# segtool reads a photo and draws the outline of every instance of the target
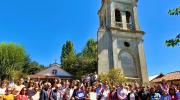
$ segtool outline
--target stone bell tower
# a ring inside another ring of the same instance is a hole
[[[118,68],[122,69],[124,76],[129,80],[136,80],[142,83],[147,83],[148,81],[148,77],[146,64],[145,53],[144,54],[143,38],[144,32],[140,30],[140,29],[137,16],[137,4],[138,0],[102,0],[102,5],[98,13],[99,15],[100,22],[100,26],[97,34],[98,40],[98,73],[105,73],[114,68]]]

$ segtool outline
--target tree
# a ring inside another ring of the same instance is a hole
[[[73,67],[75,60],[74,46],[72,42],[70,41],[66,41],[66,42],[63,46],[61,54],[61,62],[62,68],[70,72],[71,73],[73,73]]]
[[[87,67],[85,69],[86,71],[87,69],[86,74],[97,72],[97,42],[93,39],[89,39],[87,42],[85,47],[82,53],[83,56],[82,56],[84,60],[84,62],[87,64],[84,64],[84,67]]]
[[[9,78],[7,79],[14,77],[14,76],[18,76],[17,74],[21,75],[20,74],[20,73],[22,69],[22,68],[25,64],[26,53],[23,47],[14,43],[1,43],[0,46],[0,74],[1,72],[0,77],[2,79]]]
[[[66,50],[66,44],[64,44],[62,48],[61,57],[60,56],[61,59],[61,63],[63,69],[65,65],[66,67],[65,63],[66,64],[67,55]]]
[[[97,60],[97,44],[95,40],[93,39],[89,39],[83,51],[83,56],[86,57],[87,57],[91,60]]]
[[[93,39],[89,39],[86,44],[84,48],[81,53],[75,54],[74,51],[74,47],[72,42],[70,41],[68,41],[63,45],[61,53],[61,62],[62,68],[69,72],[78,78],[79,78],[83,75],[93,73],[97,71],[97,42]]]
[[[126,81],[125,77],[124,77],[122,72],[121,69],[112,69],[107,73],[101,73],[99,76],[100,80],[103,81],[107,81],[111,83],[111,84],[122,83]]]
[[[36,73],[39,72],[45,68],[44,65],[40,65],[38,62],[34,61],[31,60],[29,56],[28,55],[25,59],[25,64],[22,69],[23,73],[27,75],[31,75]]]
[[[180,34],[179,34],[173,39],[166,40],[166,45],[168,46],[172,46],[173,47],[177,45],[179,45],[180,41]],[[168,11],[170,12],[168,12],[170,16],[171,15],[177,15],[177,17],[180,13],[180,6],[174,9]]]

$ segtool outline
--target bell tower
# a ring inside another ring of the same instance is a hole
[[[140,29],[137,16],[137,4],[138,0],[102,0],[102,5],[98,13],[100,21],[100,27],[99,27],[97,35],[98,39],[98,73],[105,73],[114,68],[118,68],[122,69],[124,76],[129,80],[136,80],[142,83],[146,83],[148,82],[148,78],[146,62],[143,43],[143,38],[144,32],[140,30]]]

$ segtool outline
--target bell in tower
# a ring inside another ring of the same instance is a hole
[[[143,41],[144,32],[140,30],[137,15],[137,0],[102,0],[102,5],[98,13],[99,15],[100,20],[100,24],[99,29],[97,34],[98,38],[98,73],[106,73],[110,70],[114,68],[118,68],[122,69],[124,76],[129,80],[135,81],[134,80],[138,81],[142,83],[147,83],[148,81],[148,77],[146,63],[144,50]]]

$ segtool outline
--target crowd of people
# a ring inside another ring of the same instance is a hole
[[[121,83],[117,83],[111,84],[107,81],[109,80],[103,82],[97,79],[96,80],[96,76],[88,75],[81,80],[63,80],[58,78],[56,79],[52,79],[48,81],[35,80],[31,80],[30,78],[25,79],[27,80],[22,79],[22,78],[18,80],[16,85],[13,81],[2,80],[0,86],[0,100],[180,100],[180,85],[167,84],[164,80],[161,84],[160,84],[152,86],[140,86],[136,81],[131,84]]]

